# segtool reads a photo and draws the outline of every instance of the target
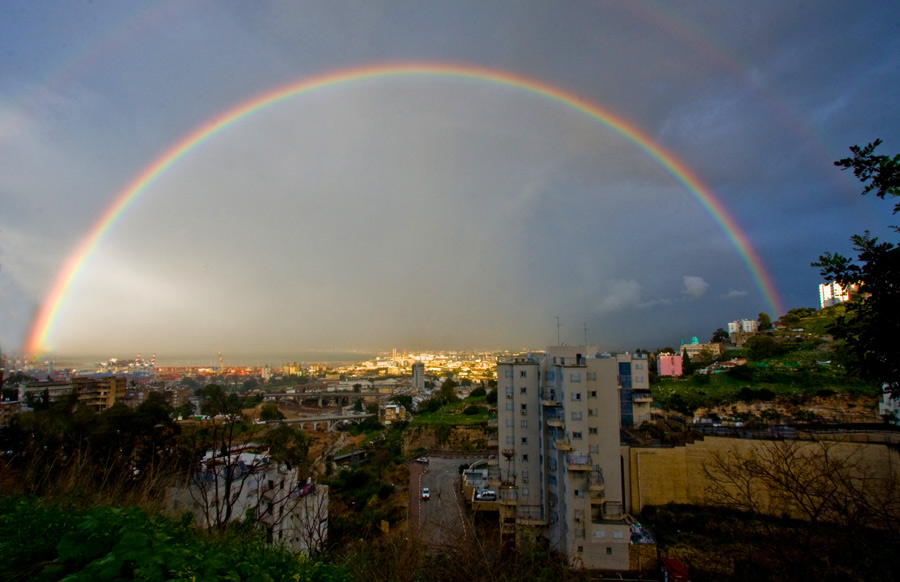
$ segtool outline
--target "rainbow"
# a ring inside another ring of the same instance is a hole
[[[44,351],[67,291],[105,235],[128,207],[158,178],[192,151],[233,125],[263,109],[311,91],[378,78],[410,77],[423,78],[437,77],[476,80],[526,91],[580,112],[613,130],[630,141],[682,183],[721,228],[750,272],[770,311],[776,315],[784,312],[772,280],[746,236],[718,199],[683,163],[656,143],[637,127],[620,117],[581,97],[540,81],[505,71],[466,65],[424,62],[373,65],[344,69],[308,78],[270,90],[226,111],[187,134],[144,169],[119,193],[71,255],[55,279],[37,314],[27,339],[25,350],[32,355]]]

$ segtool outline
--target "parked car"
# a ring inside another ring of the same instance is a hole
[[[476,500],[481,501],[494,501],[497,499],[497,495],[495,491],[489,490],[484,490],[476,494]]]
[[[426,457],[420,457],[416,459],[416,462],[424,464],[428,464],[429,463],[429,459]]]
[[[423,500],[428,500],[430,497],[430,493],[429,488],[425,487],[427,488],[422,488],[422,492],[421,495]]]

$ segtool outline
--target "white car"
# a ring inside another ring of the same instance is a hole
[[[426,457],[420,457],[416,459],[416,463],[427,464],[429,463],[429,459]]]
[[[422,488],[422,492],[421,495],[423,500],[428,500],[430,497],[430,493],[429,488],[425,487],[426,488]]]

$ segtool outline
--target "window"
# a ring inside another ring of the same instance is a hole
[[[573,491],[575,499],[576,498],[581,498],[584,496],[582,491],[577,489]]]
[[[521,443],[523,446],[527,446],[528,443],[527,438],[528,437],[522,437],[521,439]]]
[[[506,426],[508,427],[512,427],[514,426],[514,422],[512,418],[506,420]]]
[[[641,363],[635,363],[634,365],[634,369],[637,370],[643,370],[643,364]]]
[[[586,378],[589,382],[590,381],[596,380],[596,372],[587,372],[586,374]]]
[[[590,427],[589,430],[589,434],[592,435],[597,435],[598,433],[598,429],[594,427]]]
[[[527,392],[527,388],[525,387],[521,387],[520,389],[520,393],[522,394],[526,394]]]
[[[527,423],[529,422],[525,419],[523,419],[522,421],[521,419],[520,426],[522,428],[527,428]]]
[[[598,409],[590,409],[588,410],[589,416],[598,416]]]
[[[525,370],[521,370],[520,373],[520,377],[527,377],[527,371]]]
[[[521,404],[521,413],[522,415],[526,415],[527,413],[527,405],[525,404]]]
[[[506,443],[510,445],[514,444],[514,437],[511,435],[510,435],[506,437]]]
[[[507,369],[506,371],[505,369],[505,377],[509,378],[513,377],[513,372],[511,369]]]
[[[599,453],[599,445],[590,445],[589,448],[589,453],[595,454],[593,453]]]
[[[578,548],[577,550],[579,553],[583,553],[584,549],[583,546],[579,546],[576,548]]]
[[[619,531],[615,531],[613,537],[617,539],[622,539],[623,537],[623,532]]]
[[[641,376],[635,376],[635,383],[642,383],[643,381],[643,377]]]
[[[590,393],[590,397],[592,398],[596,398],[597,396],[597,391],[591,391]]]
[[[527,488],[523,488],[522,492],[524,496],[528,496],[529,494],[529,489]],[[523,478],[524,481],[527,482],[527,478]]]
[[[511,402],[507,402],[506,405],[506,410],[508,411],[512,411],[514,408],[514,404]]]
[[[546,380],[549,381],[554,381],[555,377],[555,372],[551,371],[547,371],[549,372],[546,372]]]
[[[582,439],[582,432],[580,431],[573,431],[572,434],[572,439],[574,440],[578,440]]]
[[[571,398],[571,400],[576,401],[580,401],[581,399],[581,394],[580,392],[578,393],[572,393]]]
[[[527,462],[528,460],[528,456],[527,454],[523,454],[522,456],[522,460],[523,462]]]
[[[582,420],[582,412],[578,411],[573,411],[571,414],[572,420]]]
[[[581,382],[581,374],[579,373],[574,373],[570,374],[570,382]]]
[[[612,555],[612,549],[611,547],[607,547],[606,550],[607,555]]]

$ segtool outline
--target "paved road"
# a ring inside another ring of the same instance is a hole
[[[449,544],[468,534],[469,522],[466,516],[465,507],[460,490],[459,465],[476,461],[478,457],[448,458],[431,457],[428,466],[413,462],[410,470],[410,527],[417,527],[423,542],[434,549]],[[427,486],[432,494],[429,500],[422,500],[420,490]]]

